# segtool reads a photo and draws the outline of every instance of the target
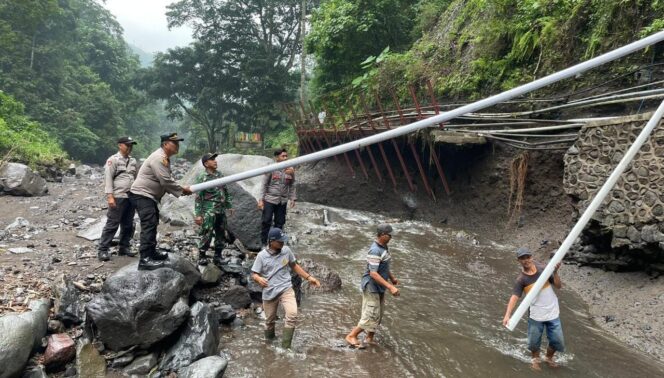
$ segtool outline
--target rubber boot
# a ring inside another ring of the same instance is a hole
[[[99,250],[98,253],[98,257],[99,261],[108,261],[110,260],[110,256],[108,250]]]
[[[119,247],[118,251],[118,255],[121,256],[135,257],[137,254],[137,253],[130,251],[132,250],[128,247]]]
[[[199,251],[198,261],[198,265],[205,266],[208,264],[208,259],[206,255],[206,251],[202,250],[204,251]]]
[[[283,331],[282,340],[282,348],[287,349],[291,349],[291,345],[294,333],[295,328],[284,327]]]
[[[275,333],[275,329],[273,328],[274,329],[269,329],[264,331],[265,337],[266,342],[270,342],[274,340],[276,337]]]

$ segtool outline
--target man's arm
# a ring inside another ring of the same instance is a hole
[[[389,290],[392,295],[395,296],[399,296],[400,292],[398,288],[395,286],[389,283],[376,271],[370,271],[370,276],[375,282]]]
[[[265,288],[268,286],[268,280],[257,273],[256,272],[252,272],[251,276],[254,281],[262,287]]]
[[[114,196],[114,187],[113,183],[115,174],[117,169],[115,161],[111,158],[109,158],[105,166],[105,180],[104,178],[105,186],[105,192],[107,199],[108,206],[112,208],[116,207],[116,202]]]
[[[398,285],[399,283],[399,282],[396,278],[392,273],[391,270],[388,274],[388,276],[390,280],[393,285]]]
[[[188,186],[182,186],[177,183],[173,177],[164,160],[158,161],[155,159],[151,162],[151,166],[155,175],[166,192],[178,197],[182,195],[188,195],[192,193]]]
[[[273,173],[269,172],[265,174],[264,175],[262,180],[261,191],[260,196],[258,202],[258,208],[262,210],[264,206],[264,200],[270,180],[271,174]]]
[[[561,265],[561,263],[558,263],[556,266],[552,275],[553,281],[552,283],[555,288],[557,289],[561,289],[562,287],[562,283],[560,278],[558,274],[558,271]]]
[[[304,270],[296,261],[292,266],[293,271],[308,282],[315,287],[320,287],[320,282],[315,278]]]
[[[507,322],[508,323],[513,310],[519,298],[520,297],[513,294],[510,298],[508,302],[506,311],[502,322],[504,326],[507,326]]]

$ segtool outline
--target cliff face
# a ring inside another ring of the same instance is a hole
[[[649,269],[664,271],[664,127],[660,124],[624,173],[613,190],[596,213],[591,224],[585,231],[580,244],[571,257],[580,262],[616,270]],[[640,132],[652,114],[644,114],[607,121],[590,122],[580,131],[578,140],[565,155],[564,189],[574,200],[574,207],[580,213],[585,210],[594,196]]]

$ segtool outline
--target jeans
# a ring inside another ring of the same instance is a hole
[[[141,228],[139,253],[141,258],[151,257],[156,253],[157,237],[157,228],[159,221],[159,211],[157,202],[150,198],[143,196],[130,193],[129,196],[130,200],[134,203],[139,216]]]
[[[274,204],[264,201],[264,205],[262,213],[262,222],[261,239],[262,245],[266,245],[269,231],[273,224],[277,228],[283,229],[286,219],[287,203],[279,204]],[[272,222],[274,217],[274,223]]]
[[[564,338],[560,318],[552,319],[554,320],[540,322],[529,318],[528,323],[527,340],[528,338],[528,349],[532,352],[536,352],[540,351],[541,342],[544,329],[546,329],[549,349],[550,348],[558,352],[564,352]]]
[[[98,248],[99,251],[108,251],[113,238],[119,226],[121,229],[119,247],[129,248],[131,239],[134,232],[134,225],[133,220],[135,212],[135,207],[128,198],[116,198],[116,207],[114,208],[109,207],[107,214],[107,221],[102,232]]]

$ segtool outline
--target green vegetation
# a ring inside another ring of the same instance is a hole
[[[34,168],[38,165],[60,165],[65,162],[67,155],[53,139],[49,138],[48,134],[42,130],[38,123],[30,120],[24,113],[23,105],[4,93],[0,92],[0,151],[3,151],[2,161],[16,161],[24,163]]]
[[[437,95],[451,99],[474,99],[519,85],[630,42],[642,36],[661,30],[664,25],[664,2],[660,0],[645,1],[601,0],[421,0],[417,2],[403,2],[410,7],[403,14],[417,14],[415,24],[398,24],[403,36],[410,36],[412,44],[395,49],[394,39],[385,35],[389,31],[385,25],[368,24],[381,30],[374,30],[371,49],[361,44],[356,37],[346,39],[338,38],[342,30],[361,29],[366,24],[360,16],[350,28],[342,16],[346,9],[352,9],[357,13],[379,11],[358,0],[329,0],[321,6],[321,15],[314,17],[309,44],[321,44],[321,48],[313,50],[319,63],[329,59],[327,48],[339,52],[353,49],[357,54],[334,54],[332,59],[344,59],[344,65],[318,64],[313,83],[320,95],[346,97],[349,88],[376,89],[384,93],[387,88],[402,89],[401,97],[408,96],[403,90],[408,83],[419,87],[425,80],[431,80]],[[612,72],[625,72],[639,64],[648,64],[659,53],[651,49],[644,54],[638,54],[611,66]],[[375,15],[374,19],[394,18],[394,13]],[[336,80],[336,85],[320,85],[328,82],[330,77]],[[379,54],[386,47],[391,48],[387,54]]]

